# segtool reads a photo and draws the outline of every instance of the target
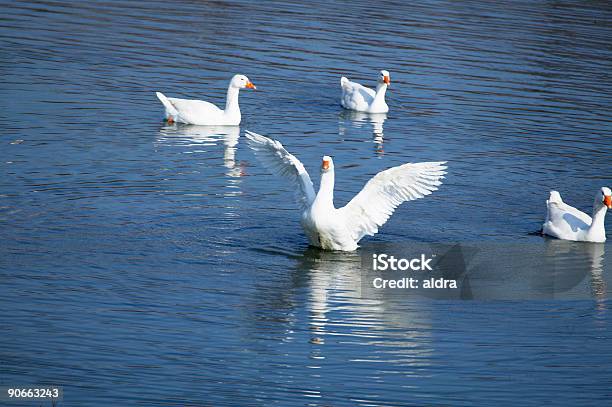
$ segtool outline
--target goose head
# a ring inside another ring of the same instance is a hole
[[[332,158],[329,156],[324,156],[322,160],[321,172],[324,173],[333,172],[334,166]]]
[[[604,206],[608,208],[608,209],[612,209],[612,191],[607,187],[602,187],[600,191],[597,194],[595,198],[595,202],[596,206]]]
[[[246,88],[249,89],[256,89],[256,86],[249,80],[247,76],[238,74],[231,79],[230,86],[235,88],[242,89]]]
[[[321,169],[320,187],[317,195],[325,205],[333,207],[334,184],[335,180],[333,159],[329,156],[324,156],[322,160]]]
[[[391,82],[390,81],[390,76],[389,72],[385,70],[381,70],[380,73],[380,75],[378,81],[381,85],[383,83],[389,86]]]

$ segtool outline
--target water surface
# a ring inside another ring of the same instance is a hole
[[[612,83],[610,78],[612,6],[602,1],[518,1],[505,4],[439,1],[418,4],[357,2],[239,2],[15,1],[0,5],[0,240],[0,384],[63,384],[65,405],[366,406],[459,405],[604,405],[611,397],[612,374],[610,246],[559,243],[531,234],[541,228],[549,189],[558,189],[566,201],[589,213],[596,190],[611,183]],[[261,167],[243,141],[246,128],[278,139],[303,162],[317,185],[321,155],[333,155],[337,170],[336,205],[344,205],[377,171],[409,161],[448,160],[449,174],[440,190],[430,197],[401,206],[379,234],[362,242],[364,250],[396,243],[457,242],[478,249],[468,291],[441,298],[361,292],[360,254],[321,253],[307,247],[290,187]],[[166,126],[155,90],[174,97],[201,98],[223,105],[228,80],[235,73],[247,74],[259,90],[240,93],[243,122],[240,127]],[[390,113],[376,117],[341,111],[338,95],[341,74],[373,87],[379,69],[391,71]]]

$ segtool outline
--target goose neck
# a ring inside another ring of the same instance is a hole
[[[604,230],[605,216],[607,212],[607,206],[599,204],[595,203],[593,210],[592,222],[589,230]]]
[[[379,82],[376,89],[376,94],[374,99],[374,103],[384,101],[386,92],[388,87],[388,85],[383,82]]]
[[[327,171],[322,173],[321,177],[320,186],[316,199],[318,205],[327,206],[333,207],[334,187],[334,180],[335,176],[332,168]]]
[[[239,106],[238,100],[239,92],[239,88],[230,85],[227,92],[225,112],[231,112],[240,111]]]

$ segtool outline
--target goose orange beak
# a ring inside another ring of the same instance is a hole
[[[390,85],[391,81],[390,83],[390,77],[388,76],[384,76],[383,79],[384,83],[388,85]]]
[[[328,170],[329,168],[329,161],[327,160],[323,160],[322,163],[322,169],[324,170]]]
[[[253,83],[249,81],[245,86],[245,87],[249,89],[254,89],[255,91],[256,87]]]
[[[612,196],[608,195],[609,196],[604,196],[604,202],[603,200],[605,207],[606,205],[608,209],[612,209]]]

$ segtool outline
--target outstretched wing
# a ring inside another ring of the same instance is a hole
[[[288,179],[296,189],[295,198],[301,210],[307,209],[311,204],[315,198],[315,194],[312,182],[302,163],[285,149],[280,142],[252,132],[246,131],[249,146],[254,150],[256,156],[264,166],[276,174]]]
[[[446,172],[446,162],[425,162],[423,163],[410,163],[388,169],[379,173],[371,179],[359,193],[344,207],[340,209],[345,217],[348,227],[353,239],[358,240],[367,235],[373,235],[378,232],[378,228],[386,222],[397,206],[406,201],[415,200],[430,194],[441,184],[441,180]]]

